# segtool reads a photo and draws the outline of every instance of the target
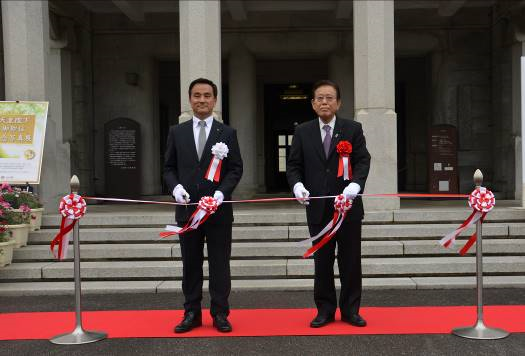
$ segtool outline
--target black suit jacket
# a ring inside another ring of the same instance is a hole
[[[311,196],[336,195],[341,194],[346,186],[351,182],[359,184],[361,188],[361,194],[364,189],[370,166],[370,155],[366,147],[366,143],[361,124],[358,122],[336,117],[328,159],[326,158],[322,144],[319,122],[317,119],[306,122],[296,127],[289,155],[287,166],[287,178],[292,191],[295,183],[302,182],[307,190],[309,190]],[[337,177],[339,155],[336,151],[337,143],[346,139],[352,144],[351,163],[353,176],[351,181],[345,180],[341,177]],[[326,204],[333,206],[333,199],[312,199],[306,208],[308,224],[321,224],[326,210]],[[362,199],[357,197],[348,215],[350,220],[361,220],[364,215]]]
[[[235,130],[219,122],[214,120],[200,161],[199,161],[195,144],[193,130],[193,119],[170,127],[167,144],[164,167],[164,179],[170,192],[180,183],[189,194],[191,202],[198,202],[202,196],[212,196],[217,189],[224,194],[224,200],[231,200],[232,192],[242,177],[243,165],[237,138]],[[213,157],[211,153],[211,147],[217,142],[223,142],[228,146],[229,150],[227,157],[223,159],[219,183],[213,182],[204,178],[207,169]],[[231,224],[233,217],[232,204],[222,204],[217,211],[207,221],[212,224],[218,224],[222,222]],[[191,215],[195,210],[197,206],[176,206],[176,221],[180,224],[186,223]]]

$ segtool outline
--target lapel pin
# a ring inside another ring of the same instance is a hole
[[[335,137],[337,138],[339,135],[339,133],[336,133]]]

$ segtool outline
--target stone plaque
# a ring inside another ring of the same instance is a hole
[[[430,193],[458,193],[458,174],[457,151],[458,146],[457,139],[457,130],[454,126],[448,125],[437,125],[430,128],[429,143],[429,176],[429,189]]]
[[[125,118],[117,118],[106,123],[104,127],[105,137],[105,186],[106,196],[120,198],[139,198],[141,189],[140,146],[140,124],[133,120]]]

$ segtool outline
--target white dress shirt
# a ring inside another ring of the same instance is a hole
[[[321,142],[323,142],[326,135],[326,131],[322,128],[326,125],[328,125],[331,127],[331,131],[330,132],[333,140],[333,133],[335,125],[336,117],[337,116],[334,116],[329,123],[325,124],[320,118],[318,118],[320,127],[321,137]]]
[[[203,121],[198,118],[194,116],[193,115],[192,121],[193,119],[193,131],[194,137],[195,147],[198,148],[198,139],[200,131],[199,121]],[[213,115],[205,119],[206,125],[205,129],[206,135],[206,140],[209,136],[209,134],[211,130],[211,127],[213,123]]]

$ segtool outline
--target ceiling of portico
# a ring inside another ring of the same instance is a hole
[[[240,0],[221,0],[221,9],[223,16],[223,22],[228,26],[243,25],[262,19],[267,22],[268,18],[282,17],[288,14],[303,17],[305,21],[315,19],[319,15],[331,21],[351,21],[353,4],[353,0]],[[118,14],[123,15],[133,22],[140,23],[146,21],[147,17],[156,14],[178,13],[179,0],[77,0],[80,4],[92,13],[101,15],[108,14]],[[415,13],[420,12],[442,18],[449,18],[454,16],[463,9],[470,8],[485,8],[493,6],[498,0],[394,0],[396,14],[402,12]]]

